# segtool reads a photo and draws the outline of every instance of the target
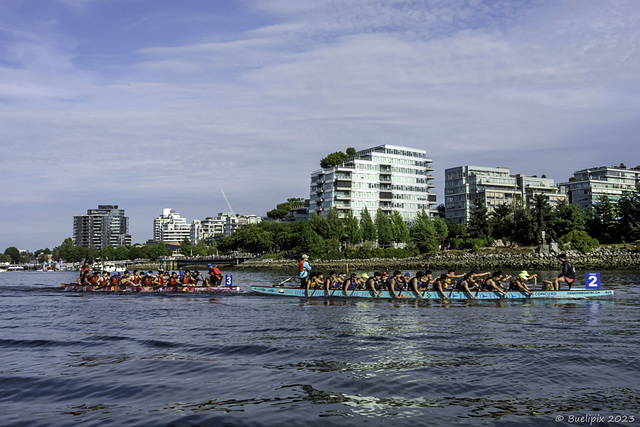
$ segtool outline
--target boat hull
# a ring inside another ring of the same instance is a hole
[[[412,291],[403,291],[399,293],[398,299],[417,299],[434,300],[442,300],[446,298],[453,300],[476,300],[502,300],[506,299],[513,300],[540,299],[576,299],[613,297],[614,290],[561,290],[559,291],[536,291],[531,295],[521,292],[509,291],[506,296],[498,292],[487,291],[467,293],[458,291],[446,291],[444,295],[435,291],[425,291],[418,295]],[[276,287],[251,286],[252,292],[267,295],[287,296],[307,298],[337,298],[370,299],[395,299],[389,291],[380,291],[381,296],[377,297],[374,293],[364,290],[347,291],[348,295],[340,289],[332,290],[329,294],[323,289],[310,290],[307,297],[305,289],[298,288]]]
[[[241,289],[237,286],[225,286],[213,287],[191,286],[165,287],[157,289],[153,289],[152,287],[142,287],[138,286],[133,289],[129,287],[127,288],[120,286],[109,285],[101,288],[93,286],[82,286],[75,284],[61,284],[61,288],[66,291],[85,292],[116,292],[139,293],[208,293],[231,292],[237,292]]]

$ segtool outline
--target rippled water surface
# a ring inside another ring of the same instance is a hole
[[[233,425],[499,425],[570,424],[570,416],[602,415],[635,417],[635,425],[640,424],[640,333],[639,272],[602,272],[603,287],[615,289],[615,297],[607,300],[451,303],[442,302],[314,300],[250,295],[250,284],[275,284],[287,277],[279,273],[234,272],[234,281],[243,291],[232,295],[165,295],[85,294],[60,291],[59,284],[75,280],[77,273],[0,272],[0,424],[12,426]]]

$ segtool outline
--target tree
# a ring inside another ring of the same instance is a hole
[[[375,225],[369,213],[367,208],[365,207],[361,214],[360,221],[360,227],[362,231],[362,237],[364,241],[375,242],[377,239],[377,233]]]
[[[565,199],[555,207],[555,215],[554,226],[555,236],[563,236],[574,230],[584,231],[586,223],[579,205],[568,203]]]
[[[331,208],[326,217],[325,222],[325,235],[322,236],[326,239],[337,239],[338,241],[343,238],[344,228],[344,224],[343,220],[339,216],[339,214],[336,208]]]
[[[600,196],[600,198],[592,205],[587,213],[586,227],[589,235],[593,236],[601,242],[610,243],[617,241],[619,237],[617,226],[616,217],[617,215],[615,207],[611,202],[607,196]]]
[[[180,253],[185,256],[191,256],[192,254],[193,245],[192,245],[190,240],[188,237],[184,237],[180,244]]]
[[[357,155],[357,151],[352,147],[348,147],[346,151],[347,156],[351,157],[355,157]]]
[[[408,242],[410,235],[407,225],[402,216],[397,210],[393,210],[391,216],[392,235],[393,239],[396,243],[404,243]]]
[[[620,237],[628,242],[638,240],[640,239],[640,184],[637,184],[634,192],[626,192],[619,201],[617,207],[618,220]]]
[[[435,233],[436,231],[436,237],[440,244],[444,245],[448,235],[449,230],[445,221],[443,217],[438,216],[433,219]]]
[[[343,220],[344,222],[344,231],[346,239],[349,244],[356,244],[362,242],[362,232],[358,220],[350,209]]]
[[[381,208],[378,208],[376,215],[375,224],[377,232],[379,245],[384,246],[390,245],[394,240],[393,231],[390,219],[382,210]]]
[[[474,200],[471,210],[468,225],[469,236],[473,238],[485,239],[490,236],[490,231],[488,217],[488,209],[484,205],[481,198],[479,197]]]
[[[545,231],[551,237],[555,237],[553,231],[553,225],[554,217],[553,210],[546,196],[542,194],[535,194],[533,198],[533,205],[531,209],[532,223],[532,229],[531,230],[535,240],[541,238],[542,232]]]
[[[9,258],[10,258],[12,264],[18,264],[20,261],[20,251],[15,247],[9,247],[5,249],[4,254],[5,255]]]
[[[413,226],[410,231],[412,241],[421,253],[426,253],[434,251],[437,247],[438,243],[437,243],[435,227],[433,222],[423,208],[418,214]]]
[[[514,226],[513,209],[511,205],[504,203],[504,204],[496,206],[489,216],[489,225],[492,231],[492,238],[511,240]]]
[[[282,219],[292,210],[290,209],[296,208],[304,204],[304,199],[300,198],[288,198],[286,202],[282,203],[276,205],[276,208],[272,210],[267,212],[267,217],[273,219]]]
[[[338,151],[330,154],[326,157],[321,160],[320,165],[323,168],[328,168],[339,165],[343,163],[347,160],[349,156],[342,151]]]
[[[240,227],[235,233],[238,247],[252,253],[259,253],[268,251],[273,247],[274,243],[273,234],[270,232],[264,229],[258,224],[251,224]]]
[[[520,244],[532,244],[537,242],[537,238],[532,226],[533,220],[530,210],[522,206],[514,207],[513,220],[514,224],[511,240],[519,243]]]

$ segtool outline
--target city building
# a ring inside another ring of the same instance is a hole
[[[475,200],[479,199],[484,207],[488,208],[489,212],[493,211],[497,206],[507,203],[523,203],[530,207],[535,195],[541,194],[546,197],[550,204],[554,205],[567,199],[563,189],[555,186],[553,179],[533,177],[522,174],[512,175],[508,168],[496,167],[461,166],[445,170],[445,219],[455,221],[459,223],[467,223]]]
[[[153,240],[157,242],[172,243],[176,243],[178,244],[183,241],[185,237],[190,240],[191,236],[191,225],[187,223],[186,218],[182,218],[179,213],[176,213],[175,210],[168,208],[164,208],[161,215],[154,219],[153,226],[154,231],[153,236]]]
[[[216,236],[228,236],[234,233],[238,227],[248,224],[252,224],[260,222],[261,218],[255,215],[238,215],[230,213],[219,213],[216,218],[208,217],[203,220],[195,220],[190,224],[174,210],[169,208],[165,208],[160,216],[155,219],[153,224],[154,230],[153,241],[174,244],[180,244],[186,237],[192,244],[196,244],[203,239],[208,245]]]
[[[315,171],[311,175],[309,214],[316,212],[324,216],[334,207],[342,218],[350,209],[358,219],[366,207],[373,218],[380,207],[384,213],[389,214],[394,210],[398,211],[406,222],[412,222],[423,209],[432,216],[436,213],[436,196],[432,191],[434,187],[431,164],[432,160],[428,158],[425,150],[393,145],[382,145],[360,151],[340,165]]]
[[[208,217],[204,220],[194,220],[191,226],[191,242],[195,244],[202,240],[209,244],[217,236],[228,236],[234,233],[240,225],[255,224],[260,222],[261,218],[256,215],[244,215],[228,213],[220,213],[214,218]]]
[[[624,193],[634,191],[637,185],[640,181],[640,169],[636,168],[632,169],[627,169],[623,167],[613,167],[602,166],[576,171],[570,181],[561,185],[566,187],[570,202],[576,204],[586,212],[592,204],[596,203],[601,197],[605,197],[613,204],[617,203]]]
[[[119,209],[117,205],[99,205],[97,209],[88,209],[86,215],[80,215],[74,216],[73,229],[73,242],[75,246],[94,247],[97,249],[101,249],[108,245],[116,246],[131,245],[131,236],[129,233],[129,218],[125,216],[123,209]]]

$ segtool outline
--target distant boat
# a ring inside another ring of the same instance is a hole
[[[116,263],[112,263],[108,262],[110,263],[94,263],[91,267],[93,271],[99,271],[111,273],[117,272],[121,273],[126,271],[126,267],[124,266],[114,264]]]

